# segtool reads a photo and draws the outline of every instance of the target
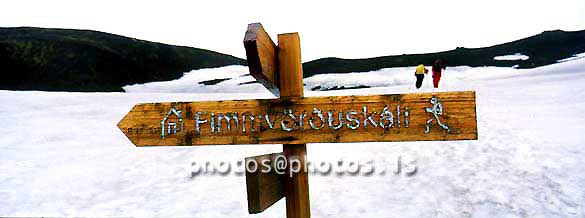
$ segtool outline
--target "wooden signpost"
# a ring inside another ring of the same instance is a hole
[[[279,34],[277,46],[272,40],[260,24],[249,24],[244,40],[248,63],[251,75],[279,98],[275,99],[191,102],[148,103],[136,105],[117,125],[136,146],[189,146],[231,144],[283,144],[283,155],[287,158],[296,157],[303,167],[306,160],[306,143],[367,142],[376,141],[477,140],[477,130],[474,91],[360,96],[312,97],[303,97],[303,74],[301,62],[300,39],[297,33]],[[283,197],[286,199],[287,217],[310,217],[308,178],[306,170],[302,169],[297,173],[285,176],[273,173],[251,172],[246,173],[249,213],[259,213]],[[263,160],[272,161],[277,153],[248,158],[259,162]]]

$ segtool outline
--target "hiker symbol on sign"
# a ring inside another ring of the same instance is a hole
[[[432,118],[427,120],[425,133],[429,133],[430,131],[430,127],[433,121],[433,117],[435,119],[438,125],[449,133],[450,129],[447,125],[442,123],[439,117],[441,115],[443,115],[443,108],[442,104],[438,101],[437,97],[433,96],[430,101],[430,103],[434,106],[430,107],[426,107],[425,110],[427,113],[431,113],[433,116]]]

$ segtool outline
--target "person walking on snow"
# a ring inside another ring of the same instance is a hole
[[[419,89],[422,85],[423,80],[425,75],[423,75],[428,73],[428,71],[423,64],[419,64],[416,69],[415,71],[416,83],[416,88]]]
[[[444,70],[446,69],[446,65],[443,60],[439,59],[437,59],[432,66],[432,72],[433,82],[434,88],[438,88],[441,77],[442,70]]]

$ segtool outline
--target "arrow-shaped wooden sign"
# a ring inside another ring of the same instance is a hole
[[[136,146],[178,146],[224,144],[269,144],[292,143],[324,143],[347,142],[447,140],[477,139],[477,135],[474,92],[447,92],[432,94],[428,93],[387,95],[319,97],[276,99],[195,102],[157,103],[137,104],[117,125]]]

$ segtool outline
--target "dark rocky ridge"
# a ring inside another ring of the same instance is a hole
[[[438,57],[447,60],[447,66],[469,66],[473,67],[482,66],[494,66],[509,67],[517,65],[520,68],[532,68],[552,64],[558,60],[570,57],[573,55],[585,52],[585,30],[570,32],[557,30],[555,31],[547,31],[537,35],[511,42],[484,48],[458,48],[449,51],[434,53],[387,56],[361,59],[324,58],[308,62],[303,64],[304,77],[309,77],[317,74],[332,73],[365,72],[384,68],[414,66],[420,64],[431,65]],[[494,56],[510,55],[516,53],[520,53],[531,57],[527,60],[505,61],[494,60]]]
[[[123,91],[121,87],[130,84],[179,79],[184,73],[194,69],[217,67],[229,65],[246,65],[245,60],[208,50],[150,42],[96,31],[21,27],[22,28],[0,28],[0,89],[17,90],[81,91]]]

